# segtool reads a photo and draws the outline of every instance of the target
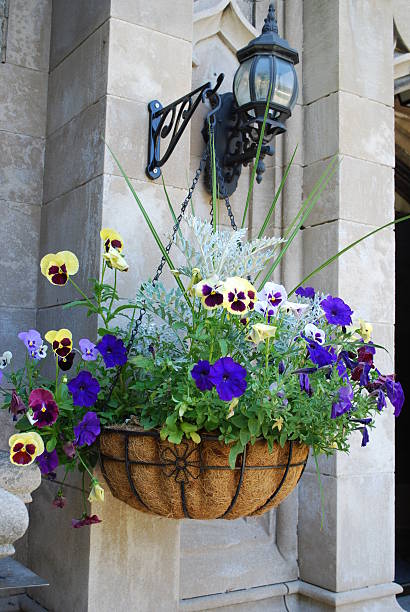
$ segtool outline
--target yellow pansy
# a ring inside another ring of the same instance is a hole
[[[251,326],[251,329],[246,339],[252,342],[257,345],[261,342],[267,339],[275,336],[276,331],[277,327],[261,323],[258,323]]]
[[[79,266],[78,260],[75,254],[69,251],[62,251],[55,254],[51,253],[47,254],[41,259],[40,266],[42,274],[54,285],[62,286],[67,283],[70,275],[74,275],[78,272]]]
[[[229,277],[224,283],[223,290],[224,300],[223,304],[227,311],[236,315],[243,315],[249,310],[253,310],[256,299],[256,290],[248,280],[240,277]]]
[[[108,267],[122,271],[127,271],[129,266],[126,261],[120,253],[119,251],[112,247],[110,247],[108,251],[103,254],[103,257],[107,263]]]
[[[72,350],[73,345],[72,340],[72,336],[71,332],[67,329],[60,329],[59,331],[51,330],[46,333],[45,336],[46,341],[50,343],[54,352],[60,357],[66,357]]]
[[[98,482],[99,481],[94,481],[89,495],[88,498],[89,502],[104,502],[104,490]]]
[[[223,293],[223,284],[219,278],[215,276],[213,276],[202,280],[193,286],[193,290],[198,297],[200,297],[203,305],[207,310],[212,310],[222,306],[224,298]]]
[[[373,329],[373,326],[369,323],[359,319],[359,332],[364,342],[367,343],[370,341]]]
[[[111,248],[115,248],[118,252],[122,252],[124,242],[122,237],[119,233],[114,230],[110,228],[103,228],[100,232],[100,236],[104,243],[104,249],[107,254]]]
[[[25,433],[18,433],[13,435],[9,438],[10,454],[10,462],[19,466],[24,466],[32,464],[36,457],[40,455],[44,452],[44,444],[40,435],[35,432],[29,432]]]
[[[278,417],[274,422],[272,426],[272,430],[276,428],[279,430],[277,431],[281,431],[283,427],[284,421],[283,417]]]

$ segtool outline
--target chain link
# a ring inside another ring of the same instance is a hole
[[[231,226],[234,231],[238,230],[230,203],[229,197],[226,192],[225,182],[219,163],[217,159],[215,159],[215,165],[217,178],[218,182],[219,192],[220,195],[224,200],[227,211]],[[213,214],[212,199],[211,201],[211,209],[210,213],[211,219],[211,224],[213,224]]]

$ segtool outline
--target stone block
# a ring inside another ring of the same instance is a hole
[[[394,112],[392,108],[383,104],[349,93],[342,91],[339,94],[339,148],[341,153],[376,163],[394,167],[395,163],[394,134]]]
[[[45,160],[44,183],[44,202],[48,203],[55,198],[85,183],[103,172],[104,156],[104,145],[101,137],[104,133],[106,100],[104,98],[86,109],[67,124],[63,126],[51,135],[48,140]]]
[[[3,201],[0,204],[2,219],[0,230],[0,240],[2,244],[7,244],[7,258],[0,260],[0,276],[2,280],[2,290],[0,296],[0,306],[10,307],[11,306],[31,308],[36,308],[38,269],[39,235],[41,206]]]
[[[304,107],[299,104],[296,104],[292,111],[291,117],[287,120],[286,124],[287,132],[282,136],[284,144],[282,164],[285,168],[290,161],[294,152],[296,151],[292,166],[299,165],[303,165],[303,139],[302,141],[304,125]],[[279,139],[276,137],[273,143],[276,149],[279,150]]]
[[[10,4],[7,43],[7,62],[48,73],[49,63],[50,37],[51,13],[52,9],[50,0],[33,0],[29,2],[25,0],[13,0]]]
[[[342,1],[328,4],[339,4],[339,81],[339,89],[391,106],[393,105],[393,64],[391,60],[391,54],[393,33],[392,16],[392,2],[388,0],[360,0],[352,3]]]
[[[43,206],[41,223],[40,258],[49,252],[54,253],[65,250],[70,250],[76,254],[80,263],[79,271],[73,279],[83,291],[91,294],[92,286],[89,282],[89,278],[94,278],[99,274],[101,241],[100,237],[103,189],[103,177],[98,177]],[[38,304],[40,308],[53,305],[65,303],[81,297],[70,283],[63,287],[57,287],[51,284],[43,275],[39,273],[38,294]]]
[[[112,610],[131,610],[136,609],[140,612],[174,612],[178,611],[179,573],[179,544],[180,522],[141,513],[112,497],[106,486],[106,499],[104,504],[93,504],[91,510],[98,513],[103,522],[91,530],[90,539],[88,587],[88,612],[108,612]]]
[[[167,0],[157,0],[154,5],[145,4],[144,2],[135,2],[135,0],[112,0],[111,5],[111,16],[136,25],[142,26],[148,29],[175,37],[190,41],[192,40],[192,0],[179,0],[177,7],[172,3]]]
[[[165,106],[189,92],[191,87],[190,80],[192,56],[192,47],[190,42],[172,37],[117,19],[110,19],[110,48],[108,78],[108,93],[144,103],[157,99]]]
[[[305,165],[310,165],[316,161],[326,159],[334,155],[339,150],[339,131],[338,127],[339,119],[339,96],[335,92],[326,97],[317,100],[306,106],[304,112],[304,134],[303,138],[304,146],[304,161]],[[348,150],[344,152],[351,154]]]
[[[0,77],[2,85],[0,89],[0,130],[28,135],[36,137],[45,137],[46,112],[47,104],[47,86],[48,78],[47,73],[25,68],[8,63],[1,63],[0,68]]]
[[[336,576],[338,559],[338,548],[337,533],[339,517],[338,510],[339,482],[334,478],[327,475],[322,475],[321,480],[323,488],[324,504],[323,526],[321,529],[321,505],[319,485],[316,474],[305,472],[299,484],[299,511],[298,534],[298,553],[300,578],[305,581],[332,590],[336,590]]]
[[[25,503],[30,503],[32,500],[30,493],[39,487],[41,483],[41,475],[39,467],[35,463],[27,466],[23,469],[19,466],[13,465],[10,461],[9,451],[0,452],[0,487],[20,498]]]
[[[372,322],[387,323],[391,322],[394,311],[394,295],[393,274],[394,270],[393,231],[386,229],[356,246],[308,281],[319,290],[342,297],[360,317]],[[305,266],[304,273],[305,275],[349,244],[375,229],[375,227],[347,221],[336,221],[323,225],[307,228],[303,231]],[[377,283],[373,282],[376,277]]]
[[[333,221],[339,218],[379,226],[387,223],[393,218],[394,188],[394,174],[390,167],[355,158],[346,155],[339,159],[339,167],[330,179],[306,222],[308,226]],[[305,167],[303,177],[303,190],[306,199],[332,160],[326,159]]]
[[[118,274],[118,287],[119,295],[124,298],[133,298],[141,282],[153,276],[161,258],[161,253],[145,222],[131,193],[123,178],[119,177],[106,175],[104,181],[104,204],[102,226],[115,228],[123,237],[125,245],[124,252],[130,271]],[[157,183],[153,185],[143,181],[132,181],[133,186],[148,214],[162,241],[166,243],[172,231],[173,220],[166,200],[162,185]],[[186,195],[184,190],[168,187],[167,191],[175,211]],[[166,267],[161,281],[174,282]],[[178,250],[173,247],[170,256],[173,261],[178,262]],[[112,272],[107,272],[107,279],[112,283]]]
[[[44,144],[43,139],[5,132],[0,132],[0,157],[2,161],[0,169],[0,199],[17,202],[40,204],[42,200],[43,176]]]
[[[109,28],[108,22],[105,22],[71,53],[67,58],[51,71],[49,80],[48,107],[48,117],[47,130],[49,134],[53,132],[89,106],[95,103],[106,93],[108,64]]]
[[[68,3],[64,0],[53,0],[52,25],[52,30],[50,50],[50,69],[52,70],[74,49],[78,46],[105,21],[109,18],[111,0],[88,0],[85,4],[83,0],[72,0]]]
[[[88,605],[89,577],[89,552],[91,532],[89,526],[81,529],[73,529],[71,525],[71,519],[80,517],[83,511],[82,495],[80,491],[68,487],[64,490],[67,501],[65,508],[61,509],[52,506],[52,502],[57,493],[59,485],[50,481],[45,480],[40,487],[33,495],[33,501],[30,508],[29,545],[28,566],[37,574],[42,576],[51,586],[46,589],[37,589],[28,592],[37,602],[47,609],[62,612],[85,611],[89,610]],[[67,565],[68,558],[76,561]],[[99,528],[99,524],[91,528]]]
[[[148,112],[146,104],[111,96],[107,96],[107,102],[106,141],[114,152],[128,176],[132,178],[158,185],[162,188],[162,180],[150,181],[145,173],[147,161],[148,131]],[[191,180],[189,173],[189,129],[187,129],[175,149],[172,155],[162,170],[166,186],[173,186],[185,188]],[[105,172],[120,176],[121,172],[106,148],[105,153]],[[166,150],[166,139],[162,146],[162,152]]]
[[[305,104],[309,104],[338,90],[339,58],[339,4],[338,0],[330,2],[326,0],[304,0],[303,5],[303,31],[304,35],[303,46],[303,99]]]
[[[1,351],[10,350],[13,355],[13,368],[18,368],[23,366],[26,354],[26,349],[23,343],[18,339],[17,334],[21,331],[26,331],[36,326],[36,312],[34,308],[0,307],[0,327]]]

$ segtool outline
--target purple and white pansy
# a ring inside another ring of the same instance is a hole
[[[310,323],[305,326],[304,331],[306,338],[313,340],[317,343],[321,345],[324,343],[325,339],[325,332],[312,323]]]

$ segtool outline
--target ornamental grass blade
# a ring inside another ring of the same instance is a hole
[[[339,166],[339,162],[335,163],[336,158],[334,157],[318,181],[310,194],[293,221],[290,227],[294,227],[292,234],[279,254],[275,259],[270,267],[258,289],[260,291],[271,276],[292,243],[294,239],[313,209],[327,185]]]
[[[252,170],[250,182],[247,197],[243,216],[241,225],[241,229],[245,228],[244,227],[249,205],[251,195],[253,191],[253,187],[254,183],[259,160],[264,136],[266,123],[269,110],[269,106],[271,97],[272,89],[272,82],[269,89],[261,131],[258,143],[256,155]]]
[[[213,231],[216,232],[217,214],[217,186],[216,167],[215,152],[214,131],[210,129],[210,136],[211,158],[212,182],[212,215]]]
[[[175,270],[175,267],[151,220],[146,210],[134,189],[129,178],[125,172],[116,156],[108,144],[104,141],[128,186],[155,240],[166,262],[171,270]],[[175,275],[173,275],[177,283],[189,305],[191,308],[191,303],[183,285],[179,277]]]
[[[288,295],[290,296],[301,286],[307,281],[326,267],[332,263],[337,259],[343,254],[364,240],[371,236],[388,227],[405,221],[410,220],[410,214],[403,217],[390,222],[366,234],[343,249],[328,259],[322,264],[316,268],[303,279],[298,285],[294,287]]]
[[[180,229],[176,215],[169,197],[166,187],[163,175],[161,175],[161,176],[163,187],[167,201],[172,217],[174,222],[174,226],[178,225],[178,234],[182,239],[182,233]]]
[[[277,202],[285,184],[288,175],[297,151],[298,145],[296,145],[295,149],[291,158],[288,164],[284,174],[277,192],[274,197],[273,201],[257,237],[262,238],[271,217],[275,209]]]

